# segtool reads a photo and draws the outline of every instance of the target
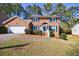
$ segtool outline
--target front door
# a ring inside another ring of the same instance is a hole
[[[42,30],[45,35],[45,36],[49,37],[49,25],[47,24],[43,24],[42,26]]]
[[[47,26],[43,26],[43,31],[46,32],[47,30]]]

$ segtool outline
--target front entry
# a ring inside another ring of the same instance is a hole
[[[49,37],[49,25],[47,23],[43,23],[42,26],[42,31],[44,34],[44,36]]]

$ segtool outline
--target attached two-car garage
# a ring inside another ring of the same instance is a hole
[[[8,33],[25,33],[25,29],[28,29],[28,24],[25,20],[20,18],[21,17],[15,16],[13,17],[12,17],[4,22],[3,23],[7,29]]]
[[[8,33],[25,33],[25,27],[23,26],[9,26],[8,29]]]

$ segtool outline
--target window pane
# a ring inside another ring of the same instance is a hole
[[[50,22],[57,22],[57,18],[50,18]]]
[[[32,21],[35,22],[35,18],[32,18]]]
[[[49,26],[49,30],[57,31],[57,26]]]

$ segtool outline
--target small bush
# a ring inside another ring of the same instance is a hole
[[[42,31],[40,30],[35,30],[34,29],[33,34],[38,35],[42,35]]]
[[[54,37],[53,31],[52,30],[48,31],[50,32],[50,37]]]
[[[25,29],[25,34],[31,34],[33,32],[29,29]]]
[[[63,33],[63,32],[67,34],[71,34],[71,32],[70,25],[66,22],[61,22],[60,27],[60,32]]]
[[[65,33],[61,33],[60,36],[61,39],[67,40],[66,37],[67,37]]]
[[[0,34],[7,33],[7,28],[4,26],[0,26]]]

